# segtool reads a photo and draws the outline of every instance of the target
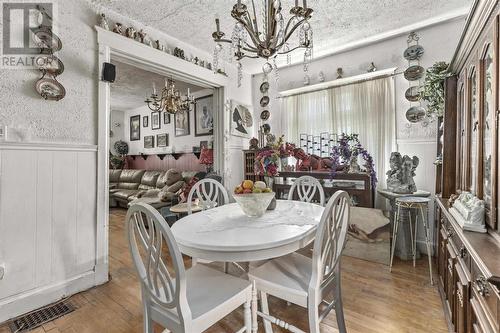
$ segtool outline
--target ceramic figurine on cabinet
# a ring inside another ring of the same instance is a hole
[[[99,19],[99,26],[104,29],[109,31],[110,30],[109,25],[107,21],[107,19],[104,13],[101,13]]]
[[[339,67],[337,70],[337,79],[339,79],[343,78],[344,74],[343,72],[343,68]]]
[[[137,31],[132,27],[128,27],[125,32],[126,37],[133,39],[137,38],[136,37]]]
[[[147,34],[142,30],[144,29],[142,29],[138,32],[137,33],[137,37],[138,37],[140,42],[144,44],[145,44],[145,39]]]
[[[123,29],[122,24],[117,22],[116,24],[115,22],[115,25],[113,29],[113,33],[114,32],[118,34],[123,35]]]
[[[449,210],[460,226],[465,230],[486,233],[485,222],[485,204],[483,200],[481,200],[469,192],[462,192],[455,200],[452,207]]]

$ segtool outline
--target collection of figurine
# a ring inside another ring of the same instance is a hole
[[[406,155],[402,156],[399,152],[392,152],[390,160],[390,170],[386,172],[387,178],[387,189],[395,193],[404,194],[410,194],[416,192],[417,188],[413,178],[416,174],[415,171],[419,164],[419,160],[417,156],[410,157]]]
[[[138,31],[133,27],[124,28],[122,24],[118,22],[115,23],[112,30],[111,30],[107,19],[105,14],[101,14],[99,18],[99,26],[104,29],[109,31],[110,30],[118,34],[137,41],[143,44],[147,45],[156,49],[167,53],[179,58],[193,63],[209,70],[213,70],[212,64],[208,61],[201,60],[199,57],[186,57],[184,50],[180,48],[176,47],[173,49],[165,47],[159,40],[152,40],[148,38],[146,33],[142,29]],[[227,76],[224,70],[219,68],[214,72]]]

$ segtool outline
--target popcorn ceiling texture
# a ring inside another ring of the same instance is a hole
[[[344,1],[322,0],[308,0],[307,5],[315,10],[311,22],[314,33],[314,51],[316,55],[324,54],[331,48],[415,23],[459,9],[470,6],[472,0],[354,0]],[[236,0],[171,0],[167,1],[147,0],[91,0],[94,4],[114,11],[138,21],[143,22],[182,41],[187,41],[203,50],[212,53],[214,45],[210,36],[215,28],[214,20],[216,15],[220,15],[221,25],[221,30],[226,33],[226,37],[230,38],[234,23],[230,12]],[[253,59],[244,59],[244,69],[250,68],[260,70],[260,66]],[[281,0],[286,19],[288,10],[294,5],[294,0]],[[262,1],[254,1],[259,13]],[[177,19],[182,16],[182,20]]]
[[[95,23],[95,14],[84,0],[78,0],[66,1],[61,0],[55,1],[58,11],[55,17],[55,31],[62,40],[63,48],[57,55],[63,62],[66,70],[57,78],[66,88],[66,97],[60,101],[46,101],[37,94],[34,87],[35,83],[40,77],[40,73],[35,70],[22,69],[18,70],[0,70],[1,81],[0,86],[0,123],[22,130],[27,130],[32,141],[59,142],[81,144],[97,144],[97,67],[96,34],[93,27]]]

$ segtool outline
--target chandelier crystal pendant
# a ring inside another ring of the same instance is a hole
[[[312,56],[312,49],[313,43],[311,26],[309,21],[314,10],[307,7],[307,1],[303,0],[301,7],[299,1],[295,0],[295,6],[291,8],[289,12],[291,16],[285,25],[285,19],[283,14],[280,0],[261,0],[261,10],[260,17],[258,17],[254,0],[250,0],[248,6],[238,0],[231,11],[231,15],[236,21],[232,34],[231,39],[224,38],[225,33],[221,31],[219,18],[215,18],[216,30],[212,35],[216,44],[214,51],[214,64],[219,64],[219,56],[223,48],[221,43],[229,43],[231,52],[237,61],[238,75],[238,87],[241,83],[240,74],[242,70],[241,58],[264,58],[267,62],[261,67],[266,76],[274,69],[268,59],[281,54],[287,54],[299,48],[305,48],[304,62],[308,62]],[[289,40],[297,30],[298,42],[296,46],[290,47]],[[291,59],[287,55],[287,61],[289,64]]]
[[[156,89],[155,83],[153,81],[153,91],[151,96],[147,97],[145,101],[149,109],[155,112],[159,112],[163,111],[171,114],[175,114],[179,112],[183,112],[189,110],[191,105],[194,104],[194,100],[190,93],[189,87],[188,90],[187,96],[182,96],[179,90],[175,88],[175,81],[172,79],[165,79],[165,86],[162,90],[160,95],[157,94]]]

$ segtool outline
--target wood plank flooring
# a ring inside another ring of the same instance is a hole
[[[386,266],[344,256],[342,263],[343,294],[347,328],[349,333],[447,333],[447,329],[437,288],[429,285],[427,258],[419,259],[416,269],[408,262],[396,261],[391,274]],[[78,294],[71,298],[78,309],[72,313],[46,324],[31,332],[40,333],[135,333],[142,332],[142,314],[140,292],[128,248],[123,226],[126,210],[112,209],[110,217],[110,225],[109,264],[111,280],[106,284]],[[308,332],[307,311],[293,304],[289,306],[281,300],[270,298],[271,313],[280,317]],[[243,325],[242,309],[231,314],[207,331],[211,333],[234,332]],[[321,331],[327,333],[337,332],[334,311],[321,323]],[[0,326],[0,333],[11,332],[8,328]],[[157,326],[154,333],[162,332],[162,328]],[[191,263],[186,257],[185,262],[187,268]],[[274,332],[284,332],[275,327]],[[262,324],[258,332],[263,332]]]

